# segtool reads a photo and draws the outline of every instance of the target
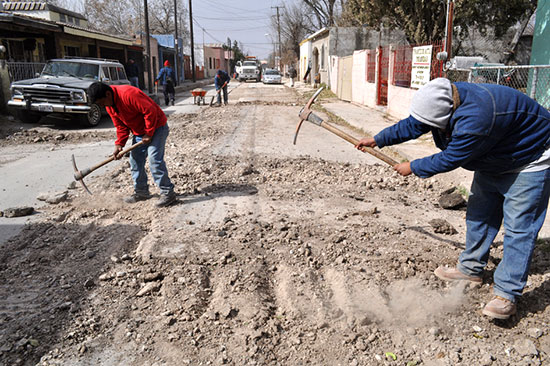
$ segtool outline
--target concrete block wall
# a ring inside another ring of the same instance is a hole
[[[381,107],[377,103],[377,95],[378,91],[377,87],[378,77],[374,83],[367,82],[367,50],[359,50],[353,52],[352,81],[352,102],[360,104],[372,108],[377,108]],[[402,119],[408,117],[411,100],[417,89],[396,86],[392,85],[393,79],[394,52],[390,52],[390,59],[388,83],[388,103],[386,107],[387,114],[397,119]],[[331,78],[330,87],[331,91],[338,95],[338,86],[342,84],[340,79],[343,75],[339,75],[338,70],[339,63],[342,62],[342,57],[335,56],[331,56],[330,63],[331,68],[330,72]],[[376,75],[378,75],[378,64],[376,67]]]
[[[352,82],[352,101],[361,104],[365,104],[366,68],[366,57],[367,53],[365,49],[360,51],[355,51],[353,54]]]

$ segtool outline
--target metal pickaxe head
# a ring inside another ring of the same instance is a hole
[[[321,86],[314,94],[309,100],[306,105],[302,108],[299,114],[300,120],[296,128],[294,139],[293,143],[296,144],[298,134],[300,130],[302,123],[306,120],[307,120],[311,113],[312,113],[311,106],[313,104],[324,88],[324,86]]]
[[[83,179],[86,175],[90,173],[89,169],[87,169],[83,172],[81,171],[77,168],[75,158],[73,153],[72,158],[72,163],[74,170],[74,176],[75,180],[80,182],[85,190],[90,194],[92,194],[92,192],[88,189],[83,180]]]

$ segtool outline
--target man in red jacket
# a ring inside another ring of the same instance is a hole
[[[131,151],[130,156],[130,161],[132,176],[134,183],[134,191],[133,195],[124,200],[129,203],[133,203],[151,198],[149,190],[145,168],[145,163],[147,156],[149,160],[149,167],[154,180],[160,190],[160,197],[155,206],[164,207],[176,202],[176,196],[173,185],[170,180],[164,159],[165,144],[169,131],[166,115],[158,105],[139,89],[128,85],[109,85],[99,82],[95,82],[89,87],[88,94],[91,102],[105,107],[112,120],[116,130],[117,137],[113,154],[115,158],[123,149],[131,132],[133,136],[133,144],[143,140],[143,145]]]

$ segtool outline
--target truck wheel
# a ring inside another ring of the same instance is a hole
[[[15,110],[13,114],[15,118],[19,119],[22,122],[31,124],[38,123],[41,118],[42,118],[42,114],[25,110]]]
[[[96,104],[91,104],[90,109],[87,114],[78,116],[80,123],[88,127],[95,127],[100,123],[102,115],[102,111],[100,107]]]

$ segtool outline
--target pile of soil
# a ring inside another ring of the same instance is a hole
[[[343,164],[308,157],[288,158],[257,154],[221,155],[213,152],[219,138],[233,129],[244,107],[204,108],[197,116],[170,116],[171,133],[166,149],[166,160],[179,195],[177,205],[157,210],[154,199],[128,206],[121,199],[131,193],[131,182],[126,161],[112,168],[103,176],[87,183],[94,195],[90,197],[81,190],[72,190],[69,201],[48,207],[43,222],[28,225],[20,235],[9,240],[0,251],[0,363],[7,365],[351,365],[539,365],[550,363],[550,245],[542,240],[534,251],[531,275],[516,316],[507,321],[492,321],[479,313],[491,296],[492,273],[502,257],[501,241],[493,248],[482,287],[445,283],[432,275],[438,265],[454,265],[461,250],[465,231],[464,209],[446,210],[439,205],[440,194],[453,187],[434,178],[401,177],[384,165]],[[268,114],[283,106],[265,105]],[[429,224],[433,219],[441,220],[438,227]]]

